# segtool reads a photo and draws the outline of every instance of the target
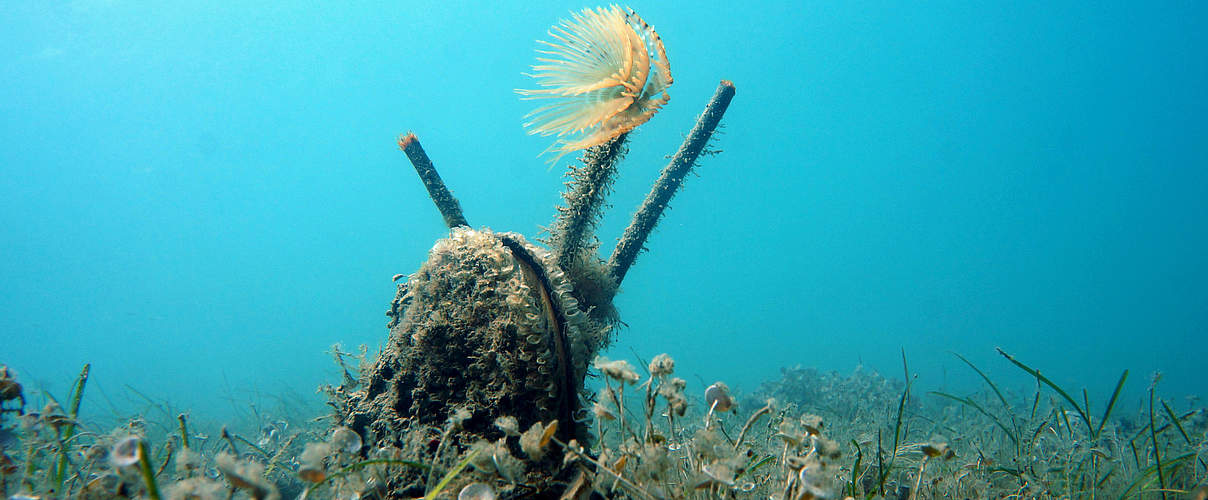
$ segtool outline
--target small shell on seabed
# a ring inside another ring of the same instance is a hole
[[[720,412],[725,412],[730,410],[734,404],[727,385],[721,382],[716,382],[708,387],[705,392],[706,405],[710,407],[715,411]]]
[[[334,430],[329,442],[337,449],[350,454],[354,454],[359,452],[363,445],[361,437],[354,431],[346,427],[339,427]]]
[[[129,436],[117,442],[112,448],[110,452],[110,460],[113,465],[117,467],[123,467],[132,465],[138,463],[141,457],[141,452],[140,448],[141,440],[140,436]]]
[[[458,495],[458,500],[495,500],[497,495],[493,488],[488,484],[480,482],[474,482],[462,488]]]

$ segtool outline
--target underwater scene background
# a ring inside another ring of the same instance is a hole
[[[633,133],[597,233],[605,256],[721,79],[732,80],[738,91],[712,147],[689,177],[613,301],[622,323],[604,355],[636,364],[669,352],[695,400],[713,381],[725,381],[739,400],[803,367],[849,374],[858,367],[901,382],[903,354],[909,365],[912,399],[984,391],[984,381],[957,353],[1021,400],[1030,400],[1040,383],[999,354],[998,347],[1068,390],[1097,417],[1127,368],[1116,412],[1128,418],[1146,415],[1152,373],[1162,373],[1155,391],[1179,415],[1203,408],[1208,332],[1208,87],[1208,5],[1197,2],[943,2],[926,4],[862,2],[755,2],[630,2],[662,38],[675,80],[668,105]],[[92,364],[79,421],[104,420],[163,404],[215,425],[247,417],[248,401],[265,406],[286,398],[310,417],[331,412],[317,386],[341,383],[331,346],[382,348],[396,274],[415,273],[436,241],[450,234],[395,140],[409,129],[418,135],[473,226],[517,232],[534,242],[552,222],[573,153],[547,166],[548,138],[525,134],[524,117],[534,107],[514,90],[531,87],[536,44],[558,20],[591,5],[560,2],[142,3],[116,0],[0,3],[0,303],[0,360],[20,380],[32,409],[45,391],[63,402],[84,363]]]

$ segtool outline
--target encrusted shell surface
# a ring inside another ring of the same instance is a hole
[[[457,228],[433,246],[425,263],[400,286],[390,312],[390,337],[371,369],[363,373],[356,391],[337,395],[341,423],[364,436],[366,443],[403,447],[417,439],[405,435],[442,429],[451,413],[464,408],[473,416],[464,422],[456,440],[467,445],[477,438],[494,439],[499,431],[491,424],[497,416],[512,416],[522,423],[557,420],[573,422],[567,415],[578,411],[579,394],[589,361],[607,341],[611,325],[599,323],[581,310],[570,283],[547,250],[528,242],[519,234]],[[567,439],[576,437],[574,425],[565,425]]]

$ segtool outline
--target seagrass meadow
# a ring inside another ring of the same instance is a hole
[[[247,411],[226,424],[199,423],[164,401],[148,398],[128,415],[88,423],[77,418],[90,371],[87,364],[61,407],[51,394],[26,395],[9,370],[3,369],[3,488],[12,499],[52,497],[93,498],[700,498],[1204,498],[1208,436],[1208,411],[1201,407],[1189,409],[1160,396],[1156,378],[1139,407],[1119,398],[1127,370],[1102,405],[1102,415],[1023,362],[1002,351],[1005,361],[1036,378],[1034,394],[1006,392],[978,367],[957,355],[983,382],[981,389],[960,396],[941,391],[918,392],[916,379],[888,378],[860,366],[848,374],[795,366],[748,394],[735,394],[721,381],[700,390],[675,375],[675,359],[660,353],[639,369],[627,361],[598,358],[592,366],[601,378],[584,428],[568,433],[559,420],[526,422],[534,408],[506,408],[490,422],[495,408],[474,408],[472,401],[450,410],[445,420],[398,417],[381,424],[403,430],[370,429],[339,408],[330,416],[307,400],[273,397],[247,401]],[[339,401],[340,393],[374,381],[381,364],[333,346],[333,358],[347,379],[325,391]],[[22,408],[35,400],[46,405],[26,411]],[[903,357],[903,375],[912,373]]]
[[[926,5],[801,2],[570,5],[556,2],[166,3],[80,0],[0,5],[0,359],[0,499],[507,499],[770,500],[1077,499],[1208,500],[1208,391],[1202,370],[1208,348],[1208,49],[1208,6],[1194,4],[940,2]]]

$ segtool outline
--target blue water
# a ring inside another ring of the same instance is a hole
[[[952,2],[912,3],[860,2],[763,3],[642,1],[631,6],[662,34],[675,78],[670,105],[634,134],[600,234],[606,252],[722,77],[738,87],[717,146],[725,152],[702,161],[631,271],[616,302],[625,323],[611,357],[672,353],[690,384],[723,380],[746,392],[793,364],[846,371],[860,364],[897,377],[903,348],[919,383],[928,387],[977,387],[953,352],[961,353],[1007,384],[1029,389],[1028,377],[994,353],[1000,346],[1070,388],[1088,387],[1097,402],[1127,367],[1129,395],[1139,395],[1157,370],[1167,398],[1208,394],[1203,375],[1208,336],[1208,10],[1203,2]],[[584,4],[526,1],[491,7],[470,2],[163,2],[74,1],[0,3],[0,361],[17,370],[26,386],[62,392],[84,362],[93,362],[92,383],[111,396],[133,388],[196,411],[222,414],[232,393],[312,390],[339,378],[325,350],[332,344],[379,346],[386,338],[384,313],[393,295],[392,275],[417,270],[431,244],[448,232],[394,139],[413,129],[460,200],[471,225],[535,235],[552,221],[568,158],[551,170],[537,156],[550,141],[524,133],[521,117],[533,107],[512,91],[534,86],[525,74],[548,27]]]

